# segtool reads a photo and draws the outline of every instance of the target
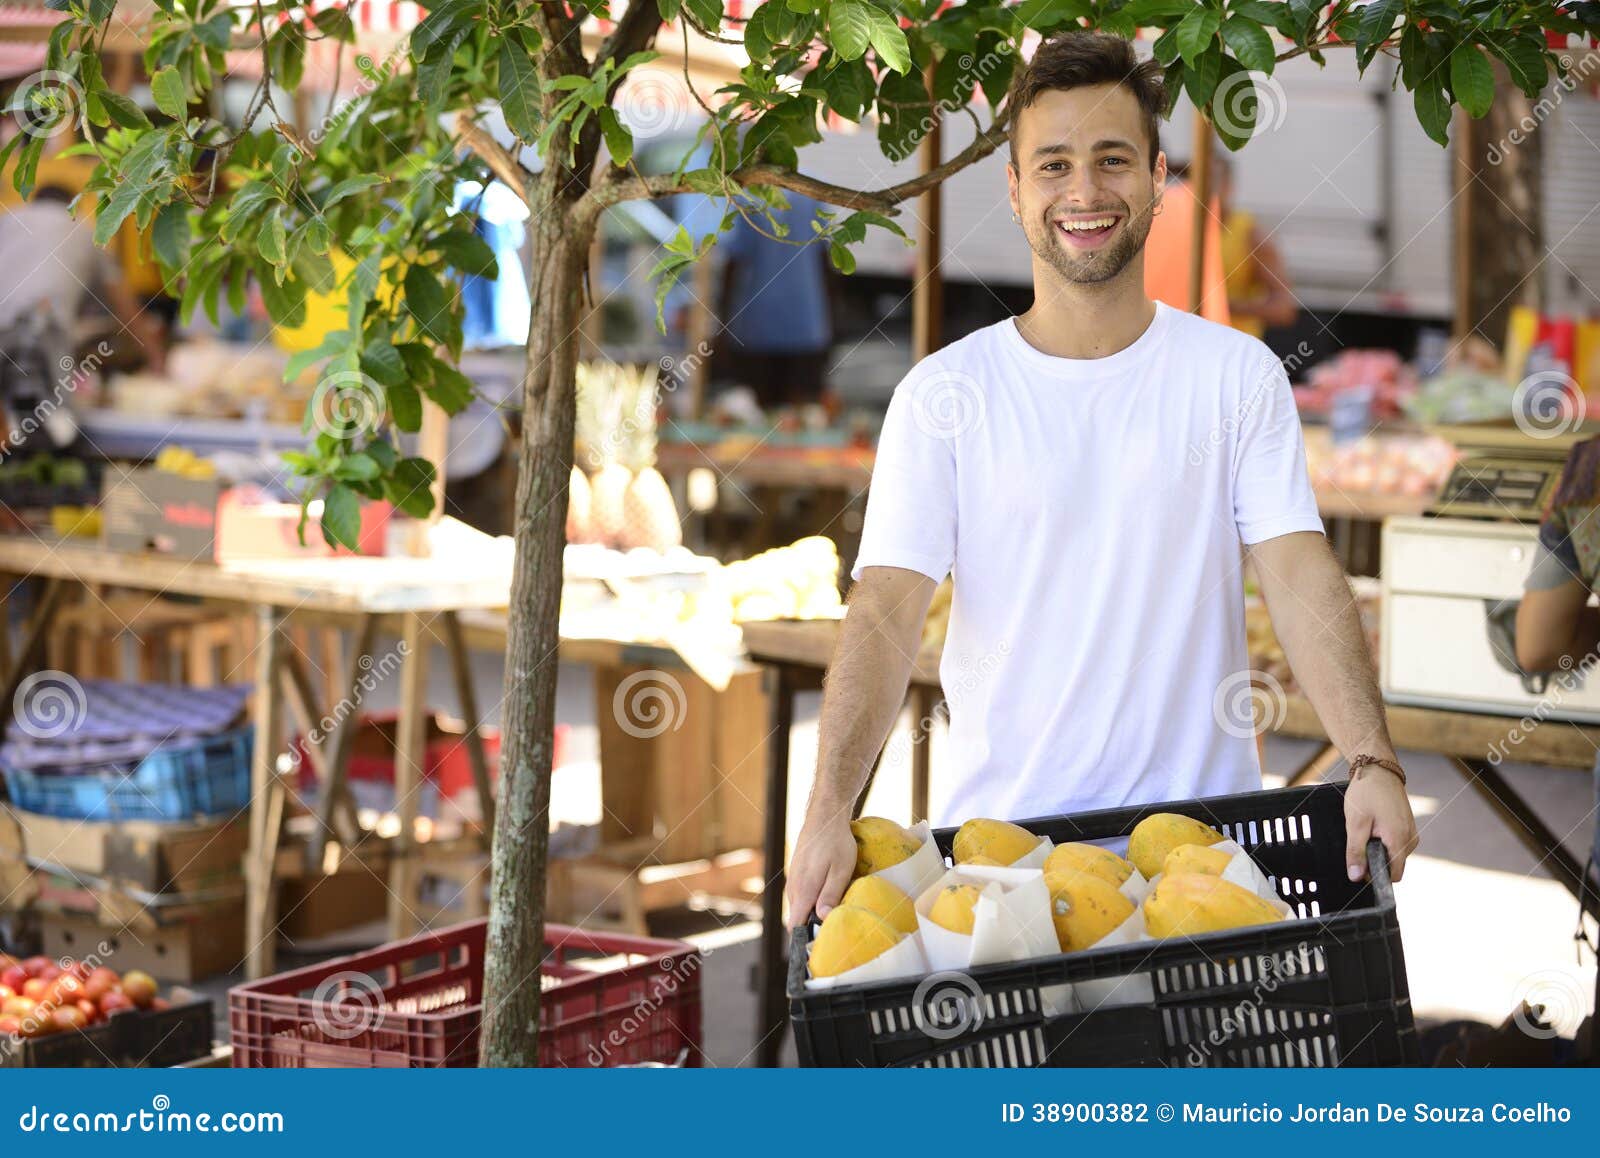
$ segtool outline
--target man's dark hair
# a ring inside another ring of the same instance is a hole
[[[1090,31],[1070,31],[1056,35],[1042,42],[1014,85],[1011,95],[1010,145],[1013,164],[1017,157],[1016,139],[1022,112],[1035,103],[1044,92],[1108,84],[1119,84],[1134,95],[1143,111],[1152,170],[1160,148],[1159,122],[1166,110],[1167,98],[1161,65],[1153,59],[1141,62],[1130,40],[1112,34]]]

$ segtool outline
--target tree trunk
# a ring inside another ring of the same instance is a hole
[[[1475,332],[1504,351],[1510,310],[1519,304],[1539,309],[1543,296],[1538,267],[1543,255],[1542,220],[1542,131],[1526,127],[1540,123],[1531,100],[1511,83],[1503,65],[1496,61],[1496,91],[1490,113],[1477,121],[1462,115],[1457,123],[1464,127],[1454,143],[1458,151],[1457,188],[1462,199],[1458,207],[1457,271],[1456,334],[1458,339]]]
[[[486,1066],[537,1066],[550,798],[559,640],[558,625],[569,479],[573,458],[578,321],[583,275],[592,228],[576,224],[570,182],[560,185],[561,168],[552,165],[530,184],[532,247],[532,312],[523,389],[523,430],[514,517],[515,555],[505,673],[502,756],[492,857],[492,880],[479,1063]]]

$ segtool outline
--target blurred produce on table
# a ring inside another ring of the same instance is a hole
[[[1457,453],[1450,441],[1431,435],[1369,434],[1353,442],[1335,446],[1323,431],[1309,430],[1306,434],[1307,465],[1315,488],[1334,490],[1346,495],[1368,494],[1422,498],[1436,494],[1456,461]]]
[[[1406,399],[1417,389],[1416,373],[1394,351],[1380,349],[1350,349],[1320,363],[1310,371],[1306,382],[1293,388],[1298,409],[1303,416],[1328,417],[1337,399],[1346,394],[1370,391],[1369,416],[1373,422],[1400,416]]]

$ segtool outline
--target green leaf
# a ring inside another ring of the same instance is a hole
[[[832,0],[829,9],[829,39],[836,53],[844,60],[854,60],[862,57],[871,43],[869,20],[870,5],[857,0]]]
[[[339,481],[348,483],[368,481],[378,478],[382,472],[378,462],[369,454],[359,451],[345,456],[341,462],[335,476]]]
[[[381,441],[370,441],[365,448],[365,454],[376,462],[382,471],[386,473],[392,470],[397,460],[395,449],[387,442]]]
[[[626,167],[632,158],[634,142],[631,133],[621,122],[614,109],[608,106],[600,109],[598,113],[606,146],[613,164],[620,167]]]
[[[1187,65],[1193,67],[1200,56],[1213,42],[1221,23],[1220,12],[1207,8],[1195,8],[1176,28],[1176,38],[1179,54]]]
[[[389,387],[387,391],[390,414],[397,428],[406,433],[417,433],[420,429],[422,418],[422,407],[421,396],[416,385],[409,381],[404,381]]]
[[[720,28],[724,13],[722,0],[684,0],[687,9],[696,22],[703,28],[715,32]]]
[[[303,245],[315,254],[326,255],[331,248],[331,234],[326,219],[319,215],[310,219],[301,231]]]
[[[425,517],[432,511],[433,503],[431,489],[436,473],[433,464],[422,458],[409,457],[397,461],[385,486],[385,493],[390,502],[407,514],[419,518]]]
[[[257,247],[262,256],[277,266],[283,265],[287,259],[287,233],[281,212],[272,212],[257,239]]]
[[[120,127],[130,129],[150,129],[152,124],[145,113],[137,104],[127,97],[107,89],[101,90],[97,94],[102,102],[109,117]]]
[[[353,550],[358,546],[361,517],[361,505],[359,496],[347,486],[336,482],[329,490],[325,498],[321,527],[326,542],[331,546],[341,545]]]
[[[452,345],[454,338],[459,336],[459,327],[453,315],[453,304],[449,293],[428,268],[414,265],[407,272],[404,279],[404,295],[406,308],[422,332],[431,339],[443,345]]]
[[[382,385],[390,388],[408,381],[408,373],[404,359],[398,350],[388,341],[368,342],[360,356],[360,366],[362,371]]]
[[[468,275],[493,278],[496,274],[497,266],[494,252],[484,240],[473,232],[454,230],[429,240],[429,248],[442,254],[451,268]]]
[[[1263,0],[1232,0],[1228,8],[1231,15],[1248,19],[1264,27],[1274,27],[1286,36],[1293,37],[1299,32],[1296,18],[1290,6],[1280,2],[1267,3]]]
[[[1164,66],[1170,65],[1179,58],[1176,30],[1176,25],[1163,32],[1152,44],[1152,53],[1155,59]]]
[[[1222,63],[1222,75],[1218,85],[1218,92],[1224,94],[1220,107],[1213,106],[1211,111],[1213,124],[1221,141],[1232,151],[1242,148],[1255,133],[1259,109],[1259,100],[1249,71],[1232,58],[1225,58]]]
[[[303,77],[306,46],[305,34],[299,24],[291,22],[284,25],[274,38],[277,58],[277,75],[273,78],[286,89],[293,90],[299,87]]]
[[[979,37],[977,43],[979,61],[994,59],[994,54],[1000,54],[1000,63],[992,66],[980,75],[980,85],[991,106],[998,106],[1008,91],[1017,63],[1017,54],[1008,42],[997,33],[986,32]]]
[[[1184,87],[1194,105],[1198,108],[1205,108],[1211,101],[1221,77],[1224,55],[1220,47],[1214,44],[1199,59],[1194,67],[1186,69],[1184,76]]]
[[[184,82],[177,68],[164,68],[158,70],[151,79],[151,95],[158,109],[165,114],[175,120],[182,121],[186,118],[188,102]]]
[[[878,136],[880,148],[886,157],[897,162],[909,157],[930,128],[932,121],[932,105],[919,77],[889,72],[884,78],[878,94]]]
[[[363,174],[344,179],[333,185],[323,197],[322,205],[324,210],[329,209],[348,197],[376,186],[386,184],[386,177],[373,174]]]
[[[1504,61],[1513,80],[1528,97],[1537,97],[1547,81],[1547,60],[1544,45],[1536,39],[1519,37],[1511,40],[1491,42],[1490,47],[1500,59]]]
[[[435,359],[432,380],[424,389],[429,398],[450,414],[458,413],[472,400],[475,390],[471,380],[454,367]]]
[[[846,246],[836,243],[830,245],[829,252],[832,263],[840,272],[848,275],[853,273],[856,267],[854,255]]]
[[[821,68],[808,79],[820,85],[826,93],[828,107],[842,117],[856,123],[874,100],[876,88],[870,68],[864,59],[846,61],[834,56],[832,67]],[[766,10],[769,5],[763,5],[757,12]]]
[[[1017,22],[1023,27],[1043,32],[1056,29],[1065,24],[1075,23],[1091,14],[1091,4],[1086,0],[1026,0],[1015,8]]]
[[[1149,26],[1183,18],[1194,8],[1194,0],[1133,0],[1121,10],[1120,14],[1133,21],[1140,26]]]
[[[94,235],[94,243],[102,247],[107,245],[125,220],[132,214],[144,190],[136,182],[124,181],[113,189],[109,197],[104,200],[96,216]]]
[[[456,37],[457,32],[466,30],[480,7],[480,0],[440,0],[440,2],[430,5],[427,16],[410,34],[409,43],[412,59],[419,61],[430,59],[436,51]]]
[[[498,61],[499,84],[498,89],[501,106],[507,125],[518,138],[525,141],[534,141],[539,137],[542,115],[540,82],[532,59],[510,40],[502,40]]]
[[[1448,130],[1450,119],[1450,102],[1444,91],[1443,82],[1436,72],[1420,80],[1414,91],[1414,102],[1416,114],[1421,125],[1429,137],[1442,146],[1448,146]]]
[[[355,30],[347,8],[327,8],[315,13],[312,18],[314,26],[324,35],[343,42],[353,42],[355,38]]]
[[[152,249],[159,261],[166,269],[176,272],[182,270],[187,263],[191,236],[191,225],[189,215],[189,206],[184,201],[174,201],[163,207],[156,217],[151,234]]]
[[[1483,117],[1489,110],[1493,102],[1494,88],[1493,69],[1486,55],[1476,46],[1471,44],[1460,44],[1450,54],[1450,86],[1457,102],[1475,119]]]
[[[1275,52],[1270,35],[1257,23],[1239,16],[1230,16],[1221,27],[1222,38],[1231,50],[1234,56],[1246,69],[1270,74],[1276,65]]]
[[[910,71],[911,63],[910,47],[906,35],[892,16],[877,7],[867,7],[867,18],[870,41],[880,62],[889,68],[903,74]]]
[[[1396,17],[1403,8],[1402,0],[1375,0],[1361,10],[1355,41],[1358,69],[1363,73],[1378,49],[1385,42],[1392,31]]]

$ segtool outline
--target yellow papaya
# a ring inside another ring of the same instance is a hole
[[[992,859],[1002,866],[1010,866],[1031,851],[1039,844],[1040,838],[1020,826],[1004,821],[978,818],[969,820],[962,824],[953,841],[953,856],[957,864],[971,863],[973,857],[984,856]]]
[[[863,817],[851,822],[851,830],[857,844],[857,859],[854,877],[863,877],[903,862],[917,852],[920,844],[916,836],[895,822],[880,817]]]
[[[1186,844],[1174,848],[1165,859],[1162,870],[1164,874],[1196,873],[1220,877],[1232,859],[1228,853],[1198,844]]]
[[[1047,874],[1053,872],[1078,871],[1090,873],[1121,887],[1131,876],[1135,868],[1130,862],[1107,849],[1085,843],[1072,842],[1056,845],[1044,863],[1044,870]]]
[[[1129,839],[1128,858],[1148,880],[1162,871],[1167,854],[1174,848],[1184,844],[1212,845],[1224,839],[1222,834],[1208,825],[1183,815],[1168,813],[1157,813],[1147,817],[1135,827]]]
[[[949,885],[942,890],[931,907],[928,916],[931,921],[953,932],[970,935],[975,925],[975,906],[981,894],[981,889],[971,884]]]
[[[841,906],[851,906],[863,908],[880,916],[900,933],[913,933],[918,927],[913,901],[907,894],[881,877],[867,876],[856,880],[848,887],[841,900]]]
[[[1216,876],[1193,873],[1162,875],[1145,900],[1143,908],[1147,930],[1152,937],[1192,936],[1234,928],[1272,923],[1283,919],[1282,914],[1269,903],[1248,890]]]
[[[813,941],[809,963],[811,975],[815,978],[833,977],[875,959],[900,941],[903,935],[881,916],[864,908],[841,905],[831,910],[823,921]]]
[[[1134,904],[1121,893],[1117,885],[1097,875],[1085,871],[1066,870],[1046,873],[1044,879],[1051,896],[1051,917],[1062,952],[1073,952],[1091,947],[1122,924],[1133,912]]]

